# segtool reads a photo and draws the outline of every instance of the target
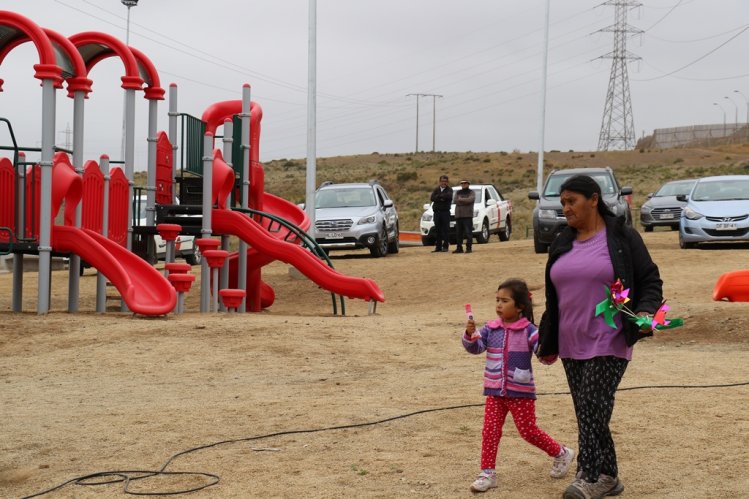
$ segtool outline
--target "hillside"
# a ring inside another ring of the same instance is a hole
[[[513,238],[522,238],[530,233],[530,215],[534,205],[527,197],[528,190],[536,190],[537,153],[501,152],[453,152],[381,154],[319,158],[317,162],[317,185],[327,180],[338,182],[358,182],[377,179],[385,186],[399,210],[401,231],[417,231],[423,208],[440,174],[447,173],[455,184],[464,177],[474,183],[492,183],[514,203]],[[710,148],[597,152],[553,151],[544,154],[544,175],[556,168],[611,166],[622,184],[634,187],[633,216],[637,220],[639,206],[646,200],[647,194],[657,189],[664,181],[718,174],[749,173],[749,144],[737,144]],[[297,203],[305,201],[306,159],[281,159],[264,163],[266,191]]]

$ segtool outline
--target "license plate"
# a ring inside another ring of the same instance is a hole
[[[344,237],[342,233],[338,233],[334,232],[333,233],[329,233],[326,235],[326,239],[343,239],[343,237]]]
[[[715,230],[722,231],[730,231],[737,230],[737,224],[735,223],[717,223],[715,229]]]
[[[662,220],[667,219],[673,219],[674,217],[675,216],[671,213],[663,213],[665,214],[661,214],[659,218]]]

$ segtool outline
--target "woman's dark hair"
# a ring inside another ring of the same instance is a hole
[[[615,215],[609,208],[603,200],[602,193],[600,186],[594,179],[587,175],[574,175],[564,181],[560,188],[560,193],[566,190],[581,194],[588,199],[592,198],[593,194],[598,194],[598,199],[597,207],[600,215],[614,217]]]
[[[534,322],[533,309],[531,295],[526,282],[521,279],[513,278],[504,281],[498,286],[497,291],[504,289],[510,290],[513,300],[518,308],[522,310],[522,315],[528,319],[532,323]]]

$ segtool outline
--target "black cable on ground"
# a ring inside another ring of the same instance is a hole
[[[312,429],[282,431],[258,436],[224,440],[188,449],[172,455],[159,470],[123,470],[99,472],[74,478],[48,489],[21,498],[28,499],[45,495],[71,484],[91,486],[118,483],[123,483],[123,493],[131,495],[177,495],[198,491],[217,484],[220,480],[219,475],[203,472],[185,472],[164,471],[178,457],[194,452],[227,444],[254,441],[275,437],[368,427],[423,414],[475,407],[483,407],[485,403],[475,403],[452,406],[425,409],[369,422],[334,426]],[[201,476],[211,480],[193,488],[170,491],[142,492],[129,489],[130,483],[139,480],[166,475]],[[700,389],[736,387],[749,385],[749,381],[725,384],[693,385],[646,385],[620,388],[616,391],[628,391],[644,389]],[[537,393],[537,396],[544,396],[567,395],[570,391]],[[99,478],[107,479],[99,481],[92,481]]]

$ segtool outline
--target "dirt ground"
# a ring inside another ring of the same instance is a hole
[[[433,254],[425,247],[409,247],[384,259],[372,259],[364,252],[333,255],[336,268],[346,274],[374,278],[387,298],[371,316],[362,301],[346,300],[347,317],[333,316],[330,294],[293,275],[285,264],[275,263],[263,270],[278,297],[273,307],[259,314],[198,314],[198,289],[188,295],[185,315],[149,319],[113,311],[101,316],[94,311],[95,273],[90,269],[82,279],[80,314],[67,314],[67,271],[53,272],[52,314],[36,316],[36,273],[24,274],[24,314],[11,314],[11,274],[0,274],[0,497],[19,498],[39,493],[80,476],[115,470],[160,470],[180,473],[130,482],[130,490],[154,494],[195,488],[212,480],[202,473],[220,476],[218,484],[189,495],[196,498],[292,497],[471,497],[468,488],[478,470],[483,409],[482,384],[483,357],[466,354],[459,341],[464,321],[463,303],[471,302],[479,321],[493,318],[494,291],[501,278],[524,277],[542,301],[544,255],[534,255],[530,239],[500,243],[494,238],[488,245],[475,245],[473,255]],[[686,325],[639,343],[622,384],[612,422],[626,497],[683,498],[749,498],[749,303],[711,302],[712,288],[721,273],[747,267],[747,247],[679,250],[676,232],[658,231],[643,235],[661,271],[673,317],[684,317]],[[498,458],[499,487],[484,495],[517,499],[559,497],[572,478],[550,479],[550,458],[520,439],[508,419]],[[561,365],[534,364],[540,394],[536,410],[540,426],[563,443],[576,448],[576,424]],[[123,483],[87,487],[71,483],[43,497],[123,497]]]

